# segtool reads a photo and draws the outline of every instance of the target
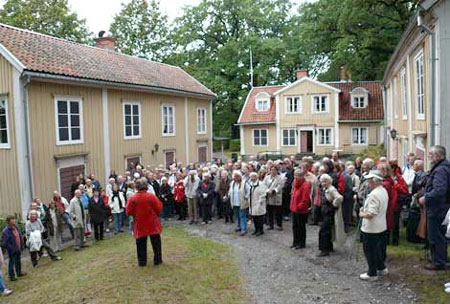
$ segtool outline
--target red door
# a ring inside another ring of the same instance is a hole
[[[198,162],[201,163],[206,163],[207,161],[207,146],[203,146],[198,148]]]
[[[75,195],[71,192],[72,185],[74,183],[77,176],[85,172],[85,166],[83,165],[78,165],[80,166],[76,166],[64,168],[60,168],[59,171],[59,176],[61,195],[62,196],[69,200]]]

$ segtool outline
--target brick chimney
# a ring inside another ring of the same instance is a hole
[[[116,51],[116,41],[113,37],[109,36],[104,36],[106,32],[104,31],[100,31],[98,37],[99,35],[99,37],[95,39],[96,45],[99,48],[105,49],[107,50]]]
[[[296,71],[296,79],[298,80],[302,78],[310,76],[309,75],[309,74],[308,70],[302,69],[304,70],[301,69],[297,70]]]
[[[340,81],[343,82],[351,82],[352,80],[352,75],[351,71],[348,71],[346,70],[346,66],[345,65],[340,67]]]

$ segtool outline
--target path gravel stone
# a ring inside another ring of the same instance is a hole
[[[389,276],[381,278],[375,282],[364,282],[359,279],[359,275],[368,269],[359,244],[355,249],[350,238],[343,249],[338,249],[328,257],[322,258],[315,257],[318,252],[318,226],[307,226],[307,248],[302,250],[293,250],[289,248],[292,242],[292,232],[290,222],[285,222],[284,231],[265,231],[264,236],[256,237],[248,235],[242,237],[234,231],[236,225],[226,224],[216,219],[213,224],[201,226],[192,226],[186,225],[185,229],[189,232],[230,246],[240,263],[246,289],[249,295],[249,303],[266,304],[281,303],[285,304],[296,303],[339,303],[343,304],[350,303],[416,303],[416,297],[414,293],[403,285],[399,285],[390,281]],[[248,232],[253,233],[253,225]]]

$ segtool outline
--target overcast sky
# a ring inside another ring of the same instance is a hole
[[[77,13],[79,17],[86,19],[87,24],[90,30],[97,34],[101,30],[108,30],[113,18],[121,9],[121,3],[127,3],[131,0],[69,0],[69,3],[72,9]],[[182,7],[188,5],[195,5],[199,4],[201,0],[160,0],[162,10],[166,12],[171,20],[180,15],[182,11]],[[293,2],[298,4],[304,2],[311,0],[292,0]],[[7,0],[0,0],[0,9],[6,1]]]

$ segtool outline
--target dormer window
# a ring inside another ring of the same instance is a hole
[[[354,108],[366,108],[368,104],[368,92],[365,88],[359,87],[354,89],[350,92],[351,100],[351,106]]]
[[[264,92],[260,92],[262,93],[258,93],[255,98],[256,102],[256,110],[259,112],[265,112],[269,110],[270,106],[270,95]]]

